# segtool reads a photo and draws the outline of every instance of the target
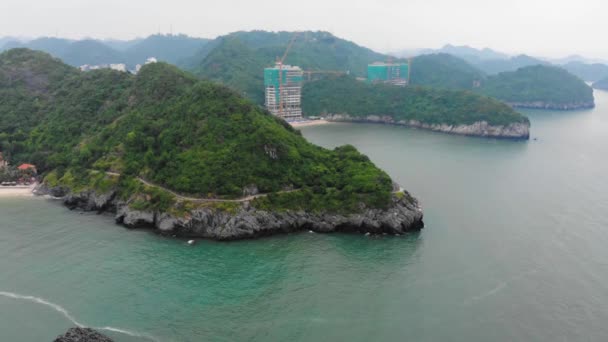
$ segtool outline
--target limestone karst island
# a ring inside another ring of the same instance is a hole
[[[350,341],[483,342],[608,341],[607,252],[608,228],[608,47],[601,43],[608,28],[606,1],[515,0],[508,4],[479,0],[272,2],[263,0],[193,1],[2,0],[0,10],[0,342],[59,342]]]

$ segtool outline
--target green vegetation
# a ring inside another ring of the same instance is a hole
[[[373,207],[384,207],[392,189],[390,177],[383,173],[379,173],[367,157],[359,153],[354,147],[347,145],[335,149],[332,154],[326,156],[327,163],[313,166],[307,170],[309,179],[307,183],[300,186],[298,191],[279,193],[256,199],[254,203],[256,207],[265,208],[280,208],[297,210],[301,209],[313,211],[321,211],[328,210],[333,212],[356,211],[360,203],[366,203]],[[341,179],[334,177],[335,173],[341,175]]]
[[[35,176],[34,172],[30,170],[20,170],[14,166],[8,166],[0,168],[0,183],[5,182],[18,182],[21,180],[26,182],[30,182],[29,181],[31,177]]]
[[[87,170],[80,168],[71,168],[67,170],[61,168],[48,172],[44,178],[44,182],[51,187],[63,186],[71,189],[72,191],[77,192],[91,189],[99,192],[100,193],[106,193],[115,188],[119,181],[119,177],[100,172],[93,170]]]
[[[525,55],[520,55],[513,57],[509,58],[495,59],[483,60],[472,63],[473,65],[484,72],[489,75],[497,74],[503,72],[514,71],[520,68],[537,65],[547,65],[550,63]]]
[[[566,70],[576,76],[586,81],[593,82],[597,82],[605,78],[608,78],[608,65],[599,63],[588,64],[581,62],[574,61],[566,64],[562,66]]]
[[[306,115],[321,115],[327,113],[336,114],[345,113],[357,117],[372,115],[390,115],[396,120],[417,120],[423,123],[434,124],[470,124],[480,121],[486,121],[491,124],[502,125],[518,122],[527,122],[528,119],[501,102],[466,91],[437,89],[422,87],[398,87],[387,85],[371,85],[345,76],[332,79],[326,79],[305,85],[303,92],[303,109]]]
[[[414,85],[428,86],[432,87],[454,89],[472,89],[474,81],[478,81],[484,79],[484,74],[460,58],[447,54],[430,54],[416,57],[412,60],[411,78],[410,83]]]
[[[604,90],[608,90],[608,77],[606,78],[604,78],[593,83],[592,87],[596,89]]]
[[[0,54],[0,147],[12,164],[23,162],[35,163],[41,171],[79,163],[88,153],[85,148],[77,155],[73,153],[76,146],[80,144],[84,138],[112,122],[120,115],[120,111],[127,106],[128,99],[124,95],[127,88],[131,87],[133,79],[127,74],[109,70],[99,70],[94,72],[82,73],[41,52],[36,52],[25,49],[16,49]]]
[[[171,35],[155,34],[135,43],[124,51],[124,63],[133,66],[137,64],[142,64],[150,57],[154,57],[161,61],[173,64],[176,64],[187,58],[193,56],[205,46],[209,41],[208,39],[191,37],[182,34],[176,35]]]
[[[199,76],[217,81],[229,86],[262,105],[264,100],[263,71],[265,67],[273,66],[277,56],[283,55],[294,32],[282,32],[276,33],[260,31],[238,32],[217,39],[209,44],[185,67]],[[356,76],[365,77],[367,73],[367,65],[372,62],[386,60],[386,56],[334,36],[326,32],[303,32],[298,35],[284,63],[299,66],[306,70],[330,70],[347,72]]]
[[[192,76],[164,63],[147,64],[137,76],[108,70],[83,73],[64,65],[42,53],[22,49],[0,53],[0,107],[1,147],[13,160],[34,162],[50,184],[65,185],[77,190],[92,188],[103,190],[115,186],[121,199],[130,199],[133,207],[163,210],[175,204],[174,196],[156,187],[145,186],[135,178],[139,177],[174,191],[195,197],[230,198],[242,197],[244,188],[254,185],[263,193],[274,193],[289,188],[300,189],[307,199],[294,203],[281,200],[288,193],[281,193],[259,202],[265,209],[295,208],[311,210],[357,210],[361,202],[377,208],[389,204],[392,185],[388,176],[352,147],[346,146],[330,151],[309,143],[286,123],[272,116],[228,88],[206,81],[200,81]],[[38,103],[31,114],[34,119],[13,123],[15,112],[30,102]],[[121,178],[116,182],[102,171],[120,172]],[[19,101],[10,100],[17,93]]]
[[[548,66],[537,65],[519,69],[513,72],[506,72],[493,76],[487,78],[477,90],[479,93],[499,99],[507,102],[520,103],[543,102],[558,105],[565,105],[589,103],[593,103],[594,99],[592,89],[577,77],[560,68]]]

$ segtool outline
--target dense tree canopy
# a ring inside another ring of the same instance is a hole
[[[608,90],[608,77],[599,80],[593,83],[593,88],[603,90]]]
[[[540,101],[543,102],[557,104],[575,104],[593,102],[593,91],[585,82],[563,69],[556,67],[539,65],[517,69],[519,70],[512,72],[504,72],[497,75],[488,77],[477,90],[479,93],[499,99],[508,102],[515,102],[519,103]]]
[[[480,71],[465,61],[457,57],[443,53],[441,54],[433,54],[423,55],[413,58],[412,63],[411,76],[411,84],[441,88],[454,89],[472,89],[474,81],[478,81],[484,79],[484,74]]]
[[[0,141],[3,150],[10,151],[12,160],[31,161],[39,166],[39,171],[52,174],[52,179],[75,184],[90,176],[90,170],[119,172],[125,181],[121,183],[124,191],[138,191],[128,180],[140,177],[178,192],[203,197],[240,197],[246,187],[255,186],[262,192],[278,192],[290,188],[302,189],[295,194],[273,196],[264,201],[265,206],[286,206],[310,209],[356,209],[360,202],[382,207],[388,203],[392,186],[390,178],[352,147],[346,146],[330,151],[309,143],[288,125],[226,87],[196,78],[164,63],[147,64],[137,76],[109,70],[101,70],[83,73],[65,65],[45,54],[23,49],[0,54]],[[41,103],[32,109],[35,119],[11,124],[15,112],[36,99]],[[18,100],[9,101],[15,90],[19,93]],[[287,195],[292,201],[282,200]]]
[[[501,125],[516,122],[524,122],[528,119],[499,101],[462,90],[447,90],[413,86],[409,87],[399,87],[388,85],[373,85],[358,81],[350,77],[345,76],[336,78],[323,80],[307,84],[304,88],[303,103],[303,109],[306,115],[320,115],[326,113],[347,113],[353,116],[382,115],[389,115],[398,120],[417,120],[424,123],[435,124],[470,124],[480,121],[486,121],[491,124]]]
[[[596,82],[608,77],[608,65],[599,63],[588,64],[586,63],[575,61],[573,61],[561,66],[569,72],[586,81],[592,82]]]
[[[276,33],[260,31],[238,32],[218,38],[200,51],[199,56],[194,58],[187,67],[199,76],[215,80],[223,83],[242,93],[259,104],[263,104],[264,97],[263,76],[263,71],[265,67],[273,66],[277,56],[282,56],[294,34],[293,32],[280,32]],[[386,56],[334,36],[326,32],[302,32],[297,35],[293,45],[284,63],[299,66],[306,70],[328,70],[339,71],[362,77],[367,76],[367,64],[386,60]]]

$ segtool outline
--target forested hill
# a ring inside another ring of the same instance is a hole
[[[482,60],[472,63],[475,67],[481,70],[485,73],[489,75],[497,74],[501,72],[514,71],[520,68],[537,65],[549,65],[550,63],[530,56],[524,55],[520,55],[509,58],[499,59],[494,59]]]
[[[488,77],[477,90],[479,93],[496,98],[521,107],[568,109],[594,107],[593,91],[584,81],[562,69],[557,67],[537,65],[518,69],[517,71],[501,73],[497,75]]]
[[[106,187],[103,170],[120,173],[119,192],[125,200],[148,190],[134,179],[138,177],[181,193],[204,197],[240,197],[245,188],[257,187],[260,192],[269,193],[295,188],[297,192],[267,198],[266,208],[287,207],[293,209],[336,211],[357,211],[361,202],[372,207],[384,207],[390,202],[392,186],[390,178],[356,150],[349,146],[327,150],[309,143],[294,129],[228,88],[196,78],[164,63],[147,64],[137,76],[108,70],[100,70],[83,73],[43,53],[22,49],[16,49],[0,54],[0,147],[13,162],[24,161],[35,163],[50,181],[77,189],[92,186]],[[153,191],[148,193],[144,204],[166,208],[168,195]],[[19,119],[20,114],[29,114],[26,119]]]
[[[199,55],[191,59],[188,65],[184,66],[199,76],[221,82],[241,92],[261,105],[264,97],[263,80],[263,68],[273,66],[277,56],[283,55],[295,32],[280,32],[252,31],[250,32],[238,32],[217,38],[200,51]],[[378,61],[385,61],[388,57],[350,42],[336,37],[326,32],[300,32],[297,36],[293,45],[284,63],[299,66],[306,70],[323,70],[347,72],[355,76],[366,77],[368,64]]]
[[[496,100],[475,94],[469,91],[437,89],[426,87],[398,87],[386,85],[373,85],[358,81],[350,77],[329,78],[305,85],[303,93],[303,109],[306,115],[341,114],[348,114],[354,117],[363,117],[371,115],[389,115],[396,120],[414,120],[428,124],[469,125],[481,121],[485,121],[492,125],[508,125],[514,123],[528,123],[528,119],[515,111],[508,106]]]
[[[431,54],[418,56],[412,59],[411,84],[450,89],[472,89],[474,81],[481,81],[485,76],[481,71],[472,66],[463,59],[448,54],[442,53],[440,54]]]
[[[567,70],[571,73],[586,81],[592,82],[596,82],[608,77],[608,65],[599,63],[589,64],[577,61],[573,61],[566,64],[561,67]]]
[[[263,79],[263,69],[274,64],[277,56],[282,56],[295,32],[280,32],[252,31],[250,32],[237,32],[218,38],[204,46],[196,57],[189,59],[182,67],[193,71],[196,75],[223,83],[242,93],[262,105],[264,100]],[[299,66],[306,70],[319,70],[344,72],[356,77],[367,77],[367,65],[374,62],[387,61],[389,57],[353,43],[336,37],[326,32],[301,32],[297,37],[284,63]],[[474,81],[480,80],[485,77],[483,73],[460,58],[447,54],[432,54],[415,57],[412,62],[412,84],[451,89],[472,89]]]
[[[604,90],[607,91],[608,89],[608,77],[599,80],[593,83],[592,87],[596,89]]]

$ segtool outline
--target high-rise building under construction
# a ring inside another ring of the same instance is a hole
[[[303,72],[300,67],[294,66],[277,64],[274,68],[264,68],[265,101],[266,108],[273,114],[288,120],[300,119],[302,117],[301,100],[301,96],[303,77]]]
[[[409,83],[410,63],[388,63],[379,62],[368,65],[368,81],[372,83],[386,83],[400,86],[404,86]]]

